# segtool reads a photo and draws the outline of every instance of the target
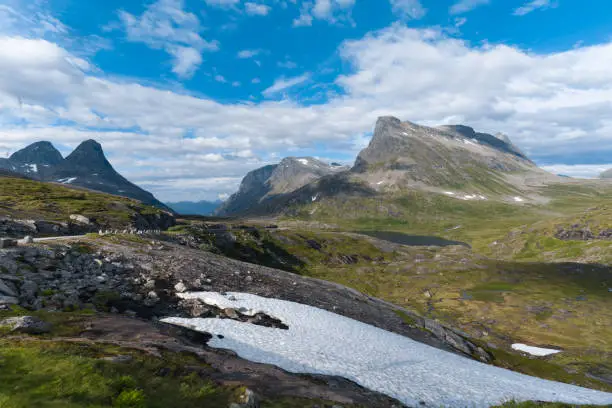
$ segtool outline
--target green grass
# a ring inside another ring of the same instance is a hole
[[[100,225],[110,228],[116,227],[121,228],[130,222],[133,213],[139,213],[143,215],[158,214],[161,210],[142,204],[135,200],[87,190],[72,188],[55,184],[8,177],[0,177],[0,212],[19,218],[38,218],[50,221],[69,221],[70,214],[79,214],[94,220]]]
[[[112,407],[116,408],[217,407],[228,407],[243,390],[238,381],[229,385],[220,385],[211,379],[210,374],[215,370],[194,354],[163,351],[161,356],[156,356],[137,350],[110,344],[86,341],[80,342],[69,342],[58,338],[78,338],[91,316],[80,312],[32,312],[15,306],[9,311],[0,311],[0,320],[8,316],[35,315],[53,324],[52,333],[35,336],[13,336],[7,331],[0,331],[0,408],[93,408]],[[286,397],[267,397],[262,399],[262,407],[271,408],[329,406],[333,405],[331,401]],[[114,356],[131,356],[131,361],[122,363],[113,363],[102,358]],[[348,408],[358,406],[342,404]]]
[[[41,343],[34,340],[0,340],[0,360],[2,367],[0,374],[0,408],[35,407],[45,408],[66,407],[119,407],[123,408],[158,407],[227,406],[231,391],[215,386],[212,382],[200,378],[196,375],[158,376],[160,370],[166,368],[180,372],[183,364],[198,364],[197,359],[187,356],[166,354],[162,360],[130,350],[126,350],[110,346],[62,343],[58,342]],[[100,360],[101,357],[124,353],[135,357],[131,364],[118,364]]]

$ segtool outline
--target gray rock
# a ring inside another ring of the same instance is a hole
[[[34,298],[36,295],[38,291],[38,286],[35,281],[27,280],[25,281],[24,281],[20,288],[21,297],[26,298]]]
[[[235,309],[231,308],[226,308],[224,309],[223,310],[223,314],[229,318],[232,319],[236,320],[239,319],[239,315],[237,311]]]
[[[13,304],[18,304],[19,302],[17,298],[8,296],[4,296],[0,295],[0,305]]]
[[[5,319],[0,322],[0,326],[6,326],[10,327],[12,332],[30,334],[42,334],[50,332],[52,325],[49,323],[36,317],[30,316],[21,316],[19,317],[14,317]]]
[[[73,214],[69,216],[71,220],[84,225],[88,225],[91,223],[90,219],[82,215],[77,214]]]
[[[186,291],[187,289],[187,288],[183,282],[178,282],[174,287],[176,291],[177,292],[181,293]]]
[[[186,299],[180,301],[179,305],[186,313],[192,317],[206,317],[211,315],[211,309],[202,302],[196,299]]]
[[[9,286],[1,280],[0,281],[0,295],[15,297],[17,296],[17,294],[15,290],[14,290]]]
[[[18,243],[18,241],[13,239],[7,238],[0,238],[0,249],[2,249],[16,247]]]
[[[25,236],[22,241],[25,244],[30,244],[34,243],[34,240],[32,236],[28,235],[29,236]]]

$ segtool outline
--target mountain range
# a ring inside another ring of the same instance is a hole
[[[292,204],[313,202],[326,197],[342,195],[357,196],[387,195],[409,190],[419,190],[442,194],[464,200],[485,200],[492,199],[515,203],[539,199],[531,187],[549,180],[558,180],[559,177],[542,170],[511,142],[509,137],[501,133],[494,135],[477,132],[471,127],[460,125],[429,127],[401,121],[395,117],[385,116],[378,119],[369,145],[359,153],[353,167],[329,165],[313,158],[287,158],[275,165],[269,165],[248,173],[243,180],[237,193],[233,194],[216,212],[221,215],[260,214],[281,212]]]
[[[222,205],[223,201],[219,200],[213,201],[209,201],[204,200],[195,202],[191,201],[171,202],[164,203],[169,207],[177,213],[185,215],[198,215],[209,216],[213,214],[217,208],[218,208]]]
[[[34,143],[14,153],[8,159],[0,159],[0,169],[7,174],[19,175],[41,181],[54,182],[136,199],[147,204],[168,210],[169,209],[149,192],[132,183],[118,173],[108,161],[100,144],[94,140],[83,141],[68,157],[63,158],[61,154],[50,142],[44,141]]]

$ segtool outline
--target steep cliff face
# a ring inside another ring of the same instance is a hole
[[[538,171],[537,167],[517,148],[513,145],[507,137],[500,138],[486,133],[479,133],[470,127],[461,125],[443,126],[436,128],[422,126],[409,122],[403,122],[393,117],[381,117],[377,122],[373,137],[368,147],[360,152],[352,171],[358,173],[370,173],[396,171],[402,172],[393,177],[395,183],[420,183],[431,186],[452,186],[470,182],[480,175],[485,176],[487,171],[503,172]]]
[[[231,196],[217,211],[217,215],[233,215],[248,212],[261,206],[264,201],[273,199],[291,193],[312,182],[326,176],[342,172],[348,168],[335,164],[331,165],[311,157],[289,157],[282,160],[279,164],[266,166],[248,173],[243,180],[238,192]]]

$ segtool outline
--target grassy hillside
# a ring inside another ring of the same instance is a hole
[[[79,336],[93,318],[105,316],[82,312],[75,313],[38,311],[34,315],[53,323],[53,332],[37,336],[27,335],[15,336],[0,328],[0,408],[73,408],[88,407],[92,408],[113,407],[117,408],[194,407],[228,407],[233,402],[239,402],[245,387],[237,380],[231,385],[223,385],[214,379],[215,370],[202,359],[194,354],[158,350],[153,347],[136,349],[133,344],[120,345],[121,341],[94,341]],[[332,406],[332,402],[287,397],[263,398],[261,408]],[[32,313],[14,307],[14,311],[0,311],[0,320],[6,317]],[[123,358],[125,362],[114,362],[112,358]],[[358,407],[342,404],[347,407]]]
[[[221,253],[234,258],[275,267],[301,274],[339,283],[439,320],[463,330],[494,354],[498,365],[545,378],[582,384],[591,387],[612,390],[612,385],[592,378],[612,374],[612,306],[608,289],[612,285],[610,270],[607,266],[572,263],[530,262],[496,259],[478,254],[465,246],[431,247],[403,246],[348,232],[298,228],[265,231],[259,230],[244,230],[232,231],[235,242],[229,246],[225,238],[193,226],[175,228],[175,234],[187,234],[199,237],[202,249]],[[543,359],[526,358],[511,350],[510,345],[518,342],[537,345],[561,347],[565,352]]]
[[[112,195],[94,192],[83,189],[72,188],[58,184],[46,183],[25,179],[0,176],[0,215],[7,215],[14,218],[31,219],[43,219],[49,221],[68,221],[71,214],[78,214],[86,216],[101,225],[111,227],[123,227],[132,220],[134,214],[147,215],[161,214],[161,210],[141,203],[135,200]]]

